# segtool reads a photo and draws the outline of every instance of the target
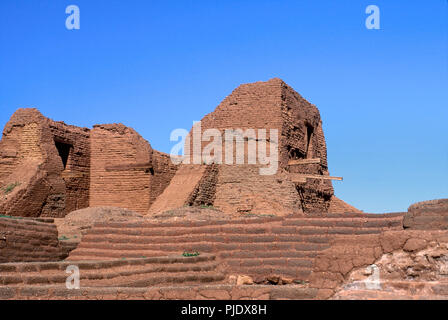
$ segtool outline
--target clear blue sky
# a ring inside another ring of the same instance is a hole
[[[198,120],[211,111],[239,84],[280,77],[321,110],[327,142],[330,174],[345,177],[343,182],[334,182],[336,195],[366,212],[404,211],[412,202],[448,196],[448,6],[446,0],[407,1],[403,0],[335,1],[287,0],[185,0],[179,1],[119,0],[0,0],[0,127],[4,125],[18,107],[37,107],[45,116],[71,124],[89,127],[97,123],[121,122],[134,128],[158,150],[169,152],[174,143],[169,141],[170,132],[176,128],[190,128],[193,120]],[[65,8],[73,3],[80,7],[81,29],[69,31],[65,27]],[[380,8],[381,30],[366,30],[366,6],[374,3]]]

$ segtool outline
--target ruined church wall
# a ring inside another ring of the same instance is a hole
[[[146,213],[149,207],[150,199],[150,188],[151,172],[150,168],[151,154],[151,148],[148,142],[132,129],[120,124],[113,124],[109,125],[95,125],[91,132],[91,169],[90,192],[90,206],[115,206],[129,209],[141,213]],[[139,168],[135,167],[136,164],[141,164]]]
[[[2,186],[9,182],[8,178],[23,159],[33,159],[37,162],[42,162],[43,156],[39,144],[41,137],[41,128],[40,123],[44,120],[42,116],[33,112],[26,112],[26,109],[19,109],[11,118],[4,128],[1,141],[0,139],[0,183]]]
[[[50,130],[49,135],[47,154],[48,159],[47,164],[49,176],[54,175],[59,182],[62,177],[63,183],[61,197],[66,200],[60,203],[64,206],[64,215],[76,210],[88,207],[89,203],[90,173],[90,130],[86,128],[80,128],[75,126],[67,125],[62,122],[58,122],[50,121],[49,126]],[[64,161],[60,155],[55,143],[65,145],[68,150],[68,154],[64,167]],[[54,216],[54,208],[50,206],[44,207],[43,215],[48,216]],[[60,199],[59,194],[54,194],[48,202],[57,204]],[[57,168],[53,172],[51,168]]]
[[[266,149],[268,158],[270,146],[275,142],[269,134],[270,129],[276,129],[278,133],[278,154],[277,173],[272,176],[260,176],[259,168],[267,165],[248,165],[248,147],[251,141],[244,137],[244,164],[236,164],[236,143],[233,143],[232,154],[235,165],[228,167],[224,164],[218,166],[214,202],[215,207],[229,213],[245,212],[250,213],[261,213],[277,211],[275,214],[281,215],[302,212],[327,212],[333,192],[331,180],[315,179],[307,179],[306,183],[292,183],[289,173],[324,175],[329,175],[325,142],[319,110],[311,104],[280,79],[272,79],[268,81],[241,85],[222,101],[215,111],[205,116],[201,121],[201,133],[208,129],[218,129],[222,136],[222,161],[226,159],[225,129],[254,129],[257,136],[256,157],[259,164],[258,144],[260,140],[258,129],[266,129]],[[201,142],[200,148],[194,148],[194,127],[190,132],[190,140],[188,145],[190,149],[190,163],[193,163],[193,154],[198,151],[202,152],[209,142]],[[287,165],[291,159],[321,158],[321,163],[295,166]],[[197,186],[198,190],[210,190],[207,186]],[[242,176],[251,177],[243,180]]]
[[[327,153],[324,134],[322,127],[322,122],[319,111],[315,106],[311,104],[286,84],[282,84],[283,88],[283,93],[282,98],[284,102],[283,114],[284,122],[280,146],[280,166],[287,168],[287,171],[293,174],[329,175],[327,160]],[[306,183],[297,183],[296,187],[303,212],[307,213],[320,212],[328,212],[331,198],[334,193],[331,180],[315,179],[308,178]],[[305,159],[311,159],[319,158],[321,163],[296,165],[288,166],[288,160]]]
[[[285,174],[267,175],[260,175],[259,170],[260,166],[254,165],[220,165],[217,178],[216,193],[214,202],[214,206],[218,209],[231,214],[267,214],[281,216],[296,213],[300,213],[300,200],[297,196],[294,184],[286,179]]]
[[[0,182],[3,191],[0,197],[0,212],[7,215],[36,217],[41,216],[63,217],[72,210],[88,206],[89,152],[89,130],[73,126],[69,126],[62,122],[55,122],[45,117],[36,109],[18,109],[5,127],[0,145]],[[56,140],[67,143],[67,167],[65,168],[55,143]],[[72,169],[71,174],[64,179],[64,169]],[[74,171],[81,177],[73,178]],[[11,191],[9,186],[15,186]]]
[[[152,151],[151,162],[152,167],[150,173],[151,173],[150,180],[150,196],[148,205],[148,209],[152,205],[158,196],[162,194],[171,181],[177,170],[178,165],[173,164],[169,154],[163,153],[153,149]]]

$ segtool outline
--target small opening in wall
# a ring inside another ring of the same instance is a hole
[[[55,141],[55,145],[61,158],[63,165],[65,171],[67,164],[71,148],[72,148],[72,145],[65,143],[57,141]]]
[[[298,149],[297,148],[293,148],[290,146],[287,147],[289,159],[302,159],[304,158],[304,154]]]
[[[313,149],[312,142],[312,137],[314,130],[312,126],[308,124],[306,124],[307,136],[306,156],[306,158],[312,158],[312,147]]]

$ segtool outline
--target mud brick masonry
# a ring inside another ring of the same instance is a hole
[[[331,180],[321,178],[329,175],[325,141],[319,111],[280,79],[275,78],[268,81],[242,85],[232,92],[216,109],[202,119],[202,129],[215,128],[222,131],[228,129],[277,129],[279,133],[279,148],[278,170],[275,175],[259,175],[258,165],[174,165],[167,154],[157,151],[133,129],[120,124],[95,125],[92,129],[81,128],[50,120],[35,109],[20,109],[15,112],[5,127],[0,145],[0,185],[5,191],[0,194],[0,214],[33,217],[64,217],[68,212],[91,206],[115,206],[130,209],[143,214],[152,214],[187,205],[210,205],[228,214],[254,213],[281,215],[304,212],[360,212],[334,196]],[[294,174],[310,174],[316,176],[302,180],[294,180]],[[312,160],[295,166],[290,161]]]

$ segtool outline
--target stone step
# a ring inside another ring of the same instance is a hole
[[[131,243],[137,245],[157,244],[174,245],[188,243],[206,242],[213,243],[253,243],[276,242],[301,242],[324,243],[329,242],[331,238],[325,235],[315,234],[310,235],[306,234],[301,235],[299,234],[265,234],[255,235],[251,234],[229,235],[219,233],[215,234],[203,234],[176,236],[169,237],[155,236],[141,236],[122,234],[102,234],[101,236],[93,234],[89,234],[83,237],[81,248],[84,243],[102,243],[107,242],[115,244],[120,243]]]
[[[139,257],[132,259],[125,259],[110,261],[111,260],[103,261],[104,260],[88,261],[78,260],[54,262],[32,262],[6,263],[0,264],[0,271],[2,274],[8,272],[41,272],[49,270],[65,270],[70,265],[74,264],[85,270],[91,270],[108,268],[139,265],[154,264],[165,264],[188,263],[208,262],[216,260],[216,256],[209,254],[201,254],[198,256],[185,257],[180,255],[164,256],[157,256],[146,258]]]
[[[305,226],[328,227],[333,227],[356,228],[402,228],[402,217],[395,217],[393,218],[376,219],[366,218],[309,218],[287,219],[281,223],[285,226]]]
[[[301,215],[295,215],[285,216],[285,220],[291,219],[302,218],[312,219],[331,218],[360,218],[381,219],[396,218],[403,217],[407,212],[397,212],[380,214],[376,213],[359,213],[349,212],[347,213],[317,213],[309,214],[305,216]]]
[[[236,250],[232,251],[222,251],[216,254],[222,259],[242,259],[261,258],[259,259],[268,258],[315,258],[320,251],[298,251],[294,250],[284,251],[279,250],[263,251],[249,251]]]
[[[96,252],[86,251],[80,252],[75,252],[71,254],[65,261],[71,261],[78,260],[87,261],[102,260],[107,261],[119,259],[133,259],[145,257],[155,257],[168,254],[171,254],[167,252],[154,251],[150,252],[143,252],[146,254],[142,255],[142,252],[136,252],[138,253],[133,252],[124,254],[125,253],[113,253],[109,255],[107,253],[95,251]]]
[[[84,270],[80,267],[80,281],[87,280],[90,285],[95,285],[97,280],[107,280],[104,282],[109,282],[116,278],[121,278],[121,279],[133,276],[145,276],[149,274],[156,274],[160,277],[161,274],[179,273],[206,272],[215,270],[217,266],[217,262],[205,264],[193,264],[167,265],[139,266],[115,268],[98,270]],[[28,285],[65,283],[68,276],[64,271],[58,271],[35,273],[20,274],[14,273],[7,273],[0,275],[0,284],[7,285],[15,285],[24,284]],[[104,285],[107,283],[102,283],[100,285]]]
[[[0,227],[5,227],[11,225],[13,225],[15,229],[27,231],[31,229],[36,233],[43,233],[44,235],[48,233],[57,233],[57,229],[55,224],[42,222],[26,219],[27,218],[15,217],[10,218],[8,217],[0,217]]]
[[[270,232],[270,226],[262,225],[251,225],[243,226],[237,225],[233,226],[226,225],[224,226],[212,226],[190,227],[169,227],[165,228],[161,227],[147,228],[111,227],[104,227],[96,226],[89,231],[86,235],[94,235],[98,236],[110,234],[141,236],[157,236],[168,237],[186,235],[222,234],[265,234]]]
[[[152,276],[139,277],[139,279],[126,279],[126,282],[116,283],[114,282],[109,284],[109,282],[104,283],[105,286],[115,286],[120,285],[124,287],[147,287],[164,284],[166,285],[169,284],[177,285],[182,284],[190,284],[217,283],[221,282],[225,280],[225,275],[221,273],[213,271],[208,272],[194,272],[178,274],[168,274],[170,275],[160,274]]]
[[[150,229],[130,229],[96,228],[92,229],[83,237],[83,241],[95,241],[96,238],[100,241],[105,238],[110,239],[124,238],[128,237],[130,241],[142,239],[151,240],[147,237],[153,237],[156,241],[161,242],[164,237],[181,239],[180,236],[191,237],[198,236],[202,238],[206,237],[210,239],[214,238],[224,242],[226,238],[236,241],[245,237],[259,238],[262,241],[272,241],[277,237],[283,235],[314,235],[319,236],[340,234],[344,235],[349,234],[376,234],[393,227],[388,228],[384,227],[380,228],[374,227],[340,227],[318,226],[270,226],[272,227],[238,228],[236,229],[220,227],[209,227],[189,229],[185,228],[175,228],[166,230]],[[402,228],[398,226],[396,228]]]
[[[88,252],[103,252],[106,256],[116,254],[115,257],[139,257],[146,256],[147,253],[158,252],[177,253],[181,254],[184,252],[214,253],[231,250],[250,251],[292,250],[299,251],[314,251],[323,250],[329,248],[329,244],[325,243],[301,242],[281,242],[249,243],[218,243],[200,242],[169,244],[134,244],[131,242],[118,243],[108,242],[82,242],[70,255],[71,259],[78,254],[84,254]]]
[[[174,263],[175,259],[167,259],[165,263],[145,263],[149,259],[136,259],[129,261],[118,260],[118,261],[83,262],[77,263],[72,261],[71,264],[79,267],[81,284],[88,286],[96,286],[123,285],[137,281],[146,281],[149,283],[158,284],[165,283],[178,280],[182,282],[193,282],[197,279],[204,281],[214,281],[217,279],[222,280],[224,276],[219,273],[215,272],[219,262],[202,259],[193,259],[198,257],[187,258],[183,257],[183,262]],[[16,267],[15,271],[5,271],[0,274],[0,284],[9,286],[13,285],[31,285],[64,284],[68,276],[63,267],[68,263],[61,263],[57,270],[53,269],[56,266],[46,265],[31,265],[37,270],[25,272],[22,270],[34,270],[25,265]],[[204,275],[209,274],[215,275],[209,279],[207,277],[202,280],[201,276],[197,276],[194,274],[200,274]],[[8,269],[3,266],[3,271]]]
[[[261,280],[266,279],[270,276],[277,276],[288,277],[295,281],[300,280],[298,281],[306,282],[309,278],[312,272],[312,269],[308,268],[289,267],[273,266],[249,267],[244,267],[241,266],[237,267],[229,267],[228,273],[231,274],[246,275],[250,276],[257,281]]]
[[[347,227],[311,226],[283,226],[279,227],[273,227],[271,232],[278,234],[285,234],[308,235],[322,235],[320,236],[329,235],[351,235],[372,234],[376,234],[380,233],[385,230],[381,228],[359,228]]]
[[[230,259],[226,259],[225,262],[228,266],[235,267],[275,267],[279,266],[283,267],[302,268],[312,268],[313,264],[313,260],[304,258],[286,258],[280,257],[282,258],[254,258],[236,259],[232,258]]]
[[[222,220],[189,221],[169,222],[162,222],[156,223],[143,221],[123,222],[104,222],[96,223],[94,227],[109,228],[130,228],[134,229],[138,228],[151,229],[162,228],[160,229],[175,228],[177,227],[182,228],[194,228],[208,226],[235,226],[254,225],[258,225],[262,226],[266,224],[266,223],[270,224],[283,221],[283,217],[270,216],[272,217],[257,217],[244,219]]]
[[[331,229],[330,234],[345,233],[357,234],[355,231],[349,232],[350,229],[360,230],[364,233],[370,230],[375,233],[381,232],[383,228],[391,228],[402,229],[402,224],[401,220],[393,219],[384,220],[376,219],[358,219],[358,221],[352,221],[356,219],[306,219],[293,219],[285,220],[282,225],[278,224],[264,225],[255,224],[247,225],[207,225],[196,227],[187,227],[183,226],[171,227],[161,227],[160,225],[156,227],[131,227],[125,224],[121,225],[117,224],[105,226],[101,225],[97,225],[86,234],[91,235],[100,236],[109,234],[118,235],[165,237],[175,237],[185,235],[225,235],[229,234],[238,235],[244,235],[293,234],[298,233],[305,228],[319,228],[318,231],[322,231],[325,229]]]
[[[420,299],[423,297],[415,298],[411,295],[409,295],[390,292],[385,292],[381,290],[350,290],[339,293],[335,295],[330,299],[335,300],[407,300]]]
[[[189,300],[207,299],[242,300],[255,299],[259,300],[276,299],[292,299],[296,300],[303,299],[313,299],[318,295],[318,290],[313,288],[308,288],[301,285],[284,285],[280,286],[268,285],[259,285],[255,286],[249,285],[241,286],[237,286],[226,284],[216,284],[212,283],[199,286],[195,285],[158,286],[142,287],[92,287],[82,286],[80,290],[71,290],[61,286],[48,285],[25,287],[6,287],[0,288],[0,297],[3,299],[37,299],[51,300],[58,299],[74,299],[78,300],[97,299],[117,300],[128,299],[172,299]]]
[[[178,272],[167,272],[164,270],[159,272],[141,273],[136,272],[125,276],[112,273],[105,273],[99,272],[95,274],[91,274],[84,276],[81,275],[80,286],[97,287],[112,287],[116,286],[131,287],[143,287],[156,285],[183,284],[197,284],[211,282],[222,282],[225,278],[224,274],[214,271],[205,270]],[[9,276],[0,276],[0,284],[10,287],[19,286],[27,286],[58,285],[65,286],[68,275],[60,274],[62,275],[44,276],[29,276],[24,278]]]

